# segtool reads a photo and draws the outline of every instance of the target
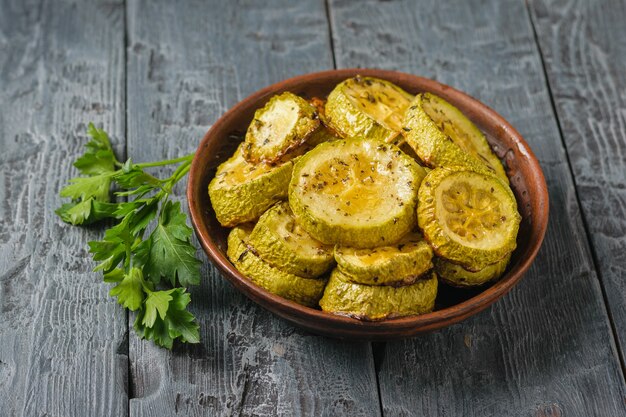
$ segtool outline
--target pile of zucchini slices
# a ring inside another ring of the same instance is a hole
[[[276,96],[256,112],[243,142],[231,158],[219,166],[208,191],[217,219],[224,227],[233,227],[228,238],[227,256],[238,270],[256,284],[273,293],[309,307],[366,320],[375,320],[427,313],[434,309],[439,281],[458,287],[480,286],[503,275],[515,247],[520,217],[504,168],[480,130],[454,106],[431,93],[410,94],[386,80],[358,76],[339,83],[326,99],[315,98],[309,101],[288,92]]]

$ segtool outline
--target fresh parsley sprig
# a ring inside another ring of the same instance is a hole
[[[181,211],[180,203],[168,200],[173,188],[189,171],[193,154],[170,160],[136,164],[130,159],[123,163],[117,160],[106,132],[89,123],[88,134],[92,139],[86,144],[86,152],[73,163],[83,176],[72,178],[60,192],[61,197],[71,198],[71,202],[62,205],[55,211],[63,221],[75,225],[88,225],[104,219],[112,219],[117,223],[106,230],[102,240],[89,242],[90,251],[97,264],[94,270],[103,272],[105,282],[115,284],[110,292],[124,308],[137,312],[134,327],[140,337],[154,341],[158,345],[171,349],[174,340],[189,343],[199,343],[199,327],[195,318],[186,308],[191,299],[185,288],[200,282],[200,261],[195,257],[196,249],[190,242],[192,231],[187,225],[185,213]],[[180,164],[169,178],[161,179],[148,173],[143,169],[173,164]],[[115,195],[128,200],[123,202],[112,202],[111,197],[112,186],[116,189]],[[155,226],[146,237],[146,231],[153,222]]]

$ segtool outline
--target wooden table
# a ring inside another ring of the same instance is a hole
[[[0,0],[0,416],[118,416],[229,415],[400,416],[625,416],[626,290],[626,2],[619,0],[586,1],[497,0],[449,2],[440,1],[218,1],[118,0]],[[204,264],[202,285],[192,290],[192,309],[201,321],[201,344],[165,350],[137,338],[130,319],[109,295],[100,273],[94,273],[85,242],[101,237],[102,228],[69,228],[54,215],[60,186],[77,171],[70,164],[82,150],[89,120],[111,132],[118,155],[143,162],[192,152],[209,126],[232,105],[261,87],[297,74],[344,66],[394,69],[433,78],[468,92],[498,111],[522,133],[541,161],[551,197],[549,228],[541,252],[527,276],[510,294],[482,313],[450,328],[406,341],[376,344],[340,342],[306,333],[264,311],[235,291],[209,264]]]

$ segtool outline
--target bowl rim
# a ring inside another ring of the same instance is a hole
[[[363,321],[351,317],[333,314],[301,305],[276,295],[256,285],[237,270],[221,251],[206,229],[201,227],[200,219],[204,214],[195,209],[194,199],[195,187],[201,187],[203,167],[198,163],[199,158],[193,159],[188,180],[186,194],[193,227],[200,242],[209,259],[233,285],[258,304],[282,317],[311,329],[313,320],[322,325],[312,325],[324,334],[324,324],[340,329],[348,335],[353,332],[359,333],[365,330],[380,334],[412,330],[410,335],[447,326],[458,322],[485,309],[513,288],[528,269],[539,251],[547,229],[549,206],[549,199],[544,174],[534,153],[516,129],[494,110],[466,93],[434,80],[398,71],[360,68],[347,68],[308,73],[283,80],[259,90],[235,104],[214,123],[205,134],[195,152],[202,152],[212,137],[212,133],[231,121],[241,109],[271,93],[294,89],[302,82],[318,78],[348,78],[358,74],[386,79],[411,78],[425,86],[427,90],[447,96],[454,96],[454,101],[466,109],[471,109],[469,116],[473,120],[479,115],[503,130],[503,134],[510,136],[520,152],[527,158],[534,176],[528,179],[529,188],[537,195],[539,211],[533,218],[540,220],[531,227],[538,232],[535,239],[529,241],[528,256],[518,261],[515,268],[511,270],[500,280],[474,296],[457,304],[425,314],[373,321]]]

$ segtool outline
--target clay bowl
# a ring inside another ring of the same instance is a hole
[[[285,80],[256,92],[230,109],[212,126],[201,141],[192,164],[187,189],[188,202],[194,229],[203,248],[211,261],[236,288],[262,307],[295,324],[316,333],[344,339],[367,340],[386,340],[407,337],[451,325],[480,312],[511,290],[529,268],[539,249],[545,234],[548,218],[548,195],[544,176],[536,158],[528,145],[514,128],[493,110],[469,96],[446,85],[424,78],[399,72],[367,69],[345,69],[313,73]],[[255,110],[263,106],[272,95],[287,91],[306,97],[325,97],[340,81],[358,74],[382,78],[391,81],[411,93],[432,92],[448,100],[460,109],[485,132],[494,150],[505,163],[522,219],[517,245],[507,272],[500,280],[488,286],[470,290],[453,289],[441,284],[435,310],[429,314],[372,322],[334,315],[300,305],[270,293],[252,283],[235,268],[226,257],[226,239],[228,231],[217,222],[208,197],[207,188],[217,166],[231,155],[242,138]]]

